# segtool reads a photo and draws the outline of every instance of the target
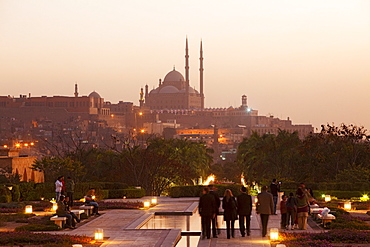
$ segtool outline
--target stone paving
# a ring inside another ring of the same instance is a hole
[[[104,229],[104,241],[101,247],[113,247],[124,246],[131,247],[146,246],[161,247],[159,246],[168,247],[175,246],[181,238],[181,229],[140,229],[147,221],[153,218],[155,212],[183,212],[187,211],[195,212],[199,198],[174,198],[160,197],[158,200],[158,205],[146,210],[112,210],[102,211],[101,215],[85,223],[78,224],[76,229],[72,230],[68,229],[51,233],[60,234],[85,235],[93,237],[95,229],[100,228]],[[229,247],[233,246],[248,247],[271,247],[268,237],[261,238],[260,218],[253,209],[253,214],[251,220],[251,236],[247,237],[241,237],[238,227],[238,221],[235,222],[235,238],[226,239],[226,228],[222,218],[224,216],[219,216],[218,220],[221,225],[221,234],[216,238],[207,239],[201,240],[200,237],[192,237],[196,241],[187,242],[181,241],[177,246],[196,247]],[[269,224],[268,228],[279,228],[280,224],[280,215],[272,215],[269,220]],[[200,218],[196,212],[195,220],[200,227]],[[314,231],[309,225],[307,231]],[[200,231],[197,229],[191,229],[191,231]],[[188,237],[182,237],[184,240]]]

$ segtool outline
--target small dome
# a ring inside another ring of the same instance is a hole
[[[161,91],[158,93],[178,93],[179,91],[175,86],[169,85],[167,86],[166,86],[159,90]]]
[[[150,94],[154,93],[158,93],[159,89],[158,91],[158,88],[152,90],[148,93]]]
[[[199,94],[199,92],[193,88],[189,86],[189,93],[192,93]],[[187,91],[184,89],[183,89],[179,92],[184,93]]]
[[[165,77],[163,82],[172,82],[185,81],[185,80],[182,74],[174,69],[174,70],[168,73]]]
[[[88,97],[99,98],[101,98],[101,96],[96,92],[94,91],[90,93]]]

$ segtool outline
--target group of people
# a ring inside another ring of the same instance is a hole
[[[227,238],[235,237],[234,228],[235,220],[239,219],[239,227],[241,235],[245,238],[245,234],[250,235],[250,218],[252,210],[252,198],[247,192],[247,188],[243,187],[241,189],[241,194],[235,198],[230,189],[226,189],[224,195],[222,202],[222,207],[224,210],[224,221],[226,222]],[[201,217],[202,233],[202,238],[210,239],[211,235],[211,226],[212,228],[212,235],[215,239],[219,233],[217,221],[217,217],[221,203],[220,198],[214,190],[214,186],[210,185],[211,186],[203,188],[203,195],[200,197],[198,210]]]
[[[222,207],[224,210],[224,219],[226,226],[227,238],[235,237],[234,230],[235,220],[239,220],[239,228],[241,237],[250,236],[250,225],[252,209],[252,198],[247,192],[247,188],[243,186],[240,188],[241,194],[234,198],[231,189],[226,189],[222,201]],[[281,227],[288,229],[293,229],[295,228],[304,230],[307,229],[307,221],[310,203],[314,201],[311,189],[306,189],[302,182],[295,194],[290,192],[289,198],[284,194],[280,203],[281,221]],[[213,185],[203,188],[203,195],[200,197],[198,210],[201,217],[202,234],[202,238],[211,238],[211,232],[214,239],[220,232],[217,223],[217,217],[221,205],[221,201],[214,189]],[[265,237],[267,233],[267,227],[270,215],[276,215],[276,212],[281,183],[279,183],[274,178],[269,186],[262,186],[261,191],[257,196],[256,207],[256,213],[260,215],[262,230],[262,236]]]
[[[73,206],[73,198],[75,186],[75,182],[71,177],[67,177],[67,181],[64,180],[64,175],[57,178],[55,184],[56,200],[58,207],[56,214],[61,217],[67,217],[66,226],[68,228],[75,228],[76,222],[80,222],[77,216],[70,210]],[[86,205],[93,206],[92,215],[100,215],[99,210],[99,206],[95,199],[95,194],[96,190],[93,188],[91,188],[84,197]]]
[[[280,204],[281,218],[281,228],[289,229],[294,230],[294,229],[307,230],[307,221],[309,213],[309,206],[315,202],[312,190],[308,188],[308,190],[303,183],[301,183],[295,194],[295,196],[293,192],[290,192],[288,199],[286,195],[282,195],[282,200]]]
[[[72,207],[74,198],[73,197],[75,187],[75,183],[73,179],[71,177],[67,177],[67,181],[66,182],[64,176],[59,176],[56,181],[55,183],[56,201],[57,203],[60,199],[60,196],[63,195],[69,197],[69,206]]]

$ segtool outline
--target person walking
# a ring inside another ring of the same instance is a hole
[[[274,207],[274,203],[272,194],[268,192],[267,193],[268,187],[269,186],[263,186],[262,188],[262,192],[257,195],[257,199],[258,199],[256,207],[257,214],[260,214],[261,221],[262,227],[262,237],[265,237],[267,233],[267,228],[269,217],[269,215],[273,214]]]
[[[59,176],[61,177],[58,177],[55,183],[55,188],[56,198],[56,202],[59,202],[59,199],[61,195],[63,186],[62,181],[63,176]]]
[[[225,192],[222,202],[222,207],[224,210],[224,221],[226,221],[227,233],[227,239],[230,239],[230,233],[233,238],[235,237],[234,232],[234,228],[235,220],[237,220],[238,219],[237,214],[237,208],[236,201],[230,189],[226,189]]]
[[[280,186],[277,182],[277,179],[274,178],[272,181],[272,183],[270,185],[270,193],[272,194],[273,198],[274,205],[273,214],[276,215],[276,211],[278,198],[278,193],[280,190]]]
[[[286,204],[287,210],[287,216],[286,229],[289,230],[289,225],[291,226],[290,230],[294,230],[295,221],[296,217],[297,204],[297,200],[292,192],[290,192],[289,197],[287,200]]]
[[[218,228],[217,215],[219,214],[220,200],[219,196],[215,190],[215,187],[212,185],[208,185],[209,190],[209,194],[213,196],[214,196],[215,200],[215,217],[212,218],[211,223],[212,234],[213,238],[217,238],[218,232]]]
[[[70,177],[68,175],[66,183],[66,189],[67,197],[69,197],[69,201],[68,203],[71,208],[73,207],[73,202],[74,198],[73,198],[75,186],[75,184],[74,180]]]
[[[247,193],[247,188],[243,186],[242,188],[241,186],[241,194],[237,196],[237,209],[239,217],[239,227],[242,237],[245,237],[245,233],[247,233],[247,236],[250,236],[250,224],[252,208],[252,197],[248,194]],[[245,225],[244,223],[245,220]]]
[[[198,210],[201,217],[202,237],[203,240],[206,236],[208,240],[211,236],[211,221],[214,216],[215,218],[215,207],[216,203],[214,197],[214,196],[209,194],[209,189],[208,187],[204,187],[202,193],[204,194],[200,197],[199,201]]]

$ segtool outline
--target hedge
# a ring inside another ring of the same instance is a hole
[[[199,185],[191,185],[187,186],[175,186],[170,188],[169,196],[173,197],[199,197],[202,195],[202,191],[204,187],[205,186]],[[226,189],[230,189],[232,192],[234,196],[238,196],[240,194],[240,190],[242,186],[241,184],[214,184],[215,190],[221,198],[224,194]]]

